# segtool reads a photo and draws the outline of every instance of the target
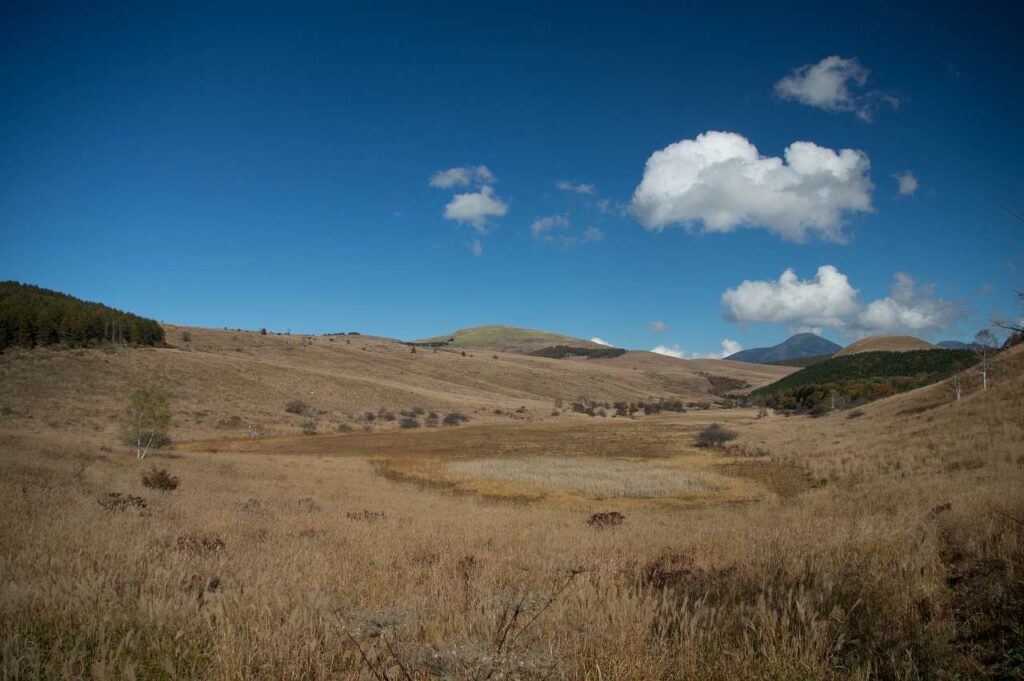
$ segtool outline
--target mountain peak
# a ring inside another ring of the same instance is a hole
[[[841,346],[814,333],[808,332],[801,332],[774,346],[744,350],[725,358],[730,360],[764,364],[815,356],[832,355],[841,350]]]

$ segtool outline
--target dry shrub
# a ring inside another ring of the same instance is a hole
[[[414,429],[420,427],[420,423],[418,419],[412,416],[408,416],[402,418],[399,422],[399,426],[404,429]]]
[[[141,509],[146,508],[148,504],[144,498],[115,492],[110,492],[105,497],[101,497],[98,502],[102,507],[108,510],[126,510],[130,508],[137,508]]]
[[[179,486],[180,482],[179,478],[170,474],[166,469],[154,467],[150,472],[142,474],[142,483],[146,487],[164,491],[171,491],[175,489]]]
[[[600,528],[606,528],[620,526],[625,520],[625,516],[621,513],[617,511],[609,511],[607,512],[597,512],[592,514],[587,520],[587,524],[593,527]]]
[[[457,426],[470,420],[469,417],[458,411],[453,411],[446,415],[443,420],[443,424],[446,426]]]
[[[380,521],[385,519],[385,513],[382,511],[363,510],[358,512],[347,512],[346,516],[349,520],[365,522],[373,522]]]
[[[208,537],[191,535],[186,534],[178,537],[175,544],[176,550],[192,553],[217,552],[225,549],[225,543],[220,537]]]
[[[700,431],[695,441],[696,447],[721,447],[727,442],[735,439],[739,436],[735,431],[728,429],[717,423],[713,423]]]

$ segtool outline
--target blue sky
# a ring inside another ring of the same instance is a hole
[[[0,17],[0,278],[30,282],[168,321],[197,325],[321,332],[349,330],[413,339],[489,322],[548,329],[634,348],[665,346],[689,354],[720,352],[724,338],[746,347],[774,344],[796,329],[815,329],[843,343],[866,333],[910,333],[934,340],[969,337],[994,314],[1020,315],[1013,290],[1024,287],[1024,226],[1005,211],[1024,207],[1021,4],[840,6],[701,3],[655,5],[437,3],[423,7],[345,3],[15,3]],[[464,169],[433,182],[438,171]]]

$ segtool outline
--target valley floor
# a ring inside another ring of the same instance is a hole
[[[634,419],[559,420],[375,433],[191,440],[140,464],[101,427],[29,427],[17,417],[0,423],[0,674],[1,678],[385,679],[717,679],[1020,678],[1024,668],[1024,352],[1004,356],[990,391],[975,390],[957,404],[941,384],[819,419],[757,415],[751,410],[720,410]],[[697,431],[716,420],[741,434],[728,450],[699,450],[692,445]],[[180,487],[166,493],[142,486],[141,475],[156,465],[180,478]]]

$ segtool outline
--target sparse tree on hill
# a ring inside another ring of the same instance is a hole
[[[958,403],[961,398],[963,385],[962,366],[958,363],[954,365],[954,372],[951,378],[950,387],[953,393],[955,399]]]
[[[983,329],[976,334],[974,342],[974,350],[979,359],[978,368],[982,376],[982,380],[983,390],[987,390],[988,384],[988,364],[991,357],[995,354],[997,346],[997,342],[994,334],[988,329]]]
[[[171,418],[169,403],[165,397],[153,391],[140,389],[136,391],[129,397],[127,413],[127,425],[130,430],[136,449],[137,460],[143,460],[152,446],[161,444],[166,440]]]

